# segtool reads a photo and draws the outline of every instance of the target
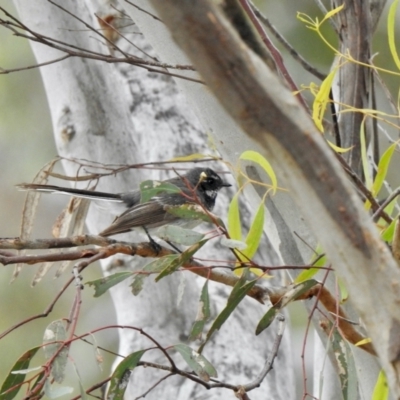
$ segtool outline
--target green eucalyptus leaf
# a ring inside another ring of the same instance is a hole
[[[206,222],[211,223],[213,222],[211,217],[202,209],[202,207],[196,204],[186,204],[178,206],[166,206],[165,208],[167,212],[171,214],[180,218],[186,219],[190,219],[199,220]]]
[[[188,246],[192,245],[198,242],[204,238],[204,234],[189,229],[185,229],[179,226],[173,225],[165,225],[157,230],[157,236],[163,240],[183,245]]]
[[[158,273],[162,271],[169,266],[176,260],[179,258],[180,254],[171,254],[154,260],[142,268],[140,272],[136,270],[136,274],[131,285],[132,292],[135,296],[139,294],[143,288],[144,281],[149,275],[154,273]]]
[[[52,386],[48,379],[47,379],[44,386],[44,391],[46,398],[52,400],[72,393],[74,389],[71,387],[66,386],[62,386],[58,387]]]
[[[146,180],[140,184],[141,199],[141,203],[144,203],[148,201],[152,198],[160,194],[166,194],[181,193],[181,189],[174,185],[170,183],[153,180]]]
[[[200,338],[204,329],[205,323],[210,317],[210,304],[208,288],[208,280],[206,280],[204,284],[201,292],[197,315],[189,336],[189,340],[194,340]]]
[[[180,353],[182,357],[191,369],[202,379],[207,382],[211,379],[209,378],[212,377],[217,378],[217,372],[211,363],[203,356],[190,347],[184,344],[178,344],[171,347]]]
[[[21,384],[24,382],[27,371],[28,373],[28,368],[32,359],[38,351],[40,347],[36,347],[27,351],[19,357],[12,367],[9,373],[5,379],[1,387],[0,392],[0,400],[10,400],[14,398],[18,393]],[[15,388],[6,393],[4,393],[12,388]]]
[[[64,343],[67,339],[67,334],[64,320],[57,320],[52,322],[46,327],[43,338],[43,349],[46,360],[52,360],[51,371],[52,376],[57,383],[62,383],[65,374],[65,370],[68,359],[69,347],[64,345]]]
[[[255,285],[257,281],[256,279],[248,282],[246,280],[249,271],[245,270],[241,277],[235,285],[228,299],[227,303],[225,307],[217,317],[213,323],[210,329],[207,333],[205,342],[198,348],[201,353],[205,345],[215,331],[220,329],[224,323],[229,317],[246,295],[251,288]]]
[[[155,279],[157,282],[164,277],[171,274],[177,270],[181,266],[187,262],[209,239],[205,239],[191,246],[171,261],[171,263],[164,268],[159,275]]]
[[[276,316],[279,312],[279,308],[274,306],[272,306],[264,315],[259,322],[256,328],[255,334],[258,335],[263,331],[270,326],[270,325],[274,320]]]
[[[125,391],[127,387],[131,371],[137,366],[141,358],[146,351],[147,350],[141,350],[133,353],[124,358],[119,364],[114,371],[111,377],[110,381],[110,385],[107,397],[107,399],[119,400],[123,400],[124,398]]]
[[[289,287],[287,291],[275,305],[273,305],[261,319],[258,324],[256,328],[256,335],[260,334],[264,330],[272,323],[274,318],[280,311],[280,310],[292,301],[293,301],[306,292],[318,283],[317,281],[313,280],[309,280],[298,284],[294,284]]]
[[[86,285],[93,286],[95,290],[94,297],[98,297],[106,292],[112,287],[132,276],[132,272],[119,272],[96,280],[87,282]]]
[[[330,339],[333,352],[335,356],[334,358],[336,365],[336,370],[338,373],[342,394],[344,400],[352,400],[358,397],[358,378],[354,360],[352,351],[348,343],[342,336],[336,327],[331,324],[330,323],[332,332]]]

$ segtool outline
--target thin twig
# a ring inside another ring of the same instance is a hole
[[[33,65],[29,66],[11,69],[5,69],[0,67],[0,74],[6,74],[15,72],[19,72],[25,70],[33,69],[38,68],[60,62],[71,57],[72,56],[68,54],[66,55],[61,57],[53,60]]]
[[[333,91],[331,89],[329,92],[331,114],[333,125],[333,126],[335,141],[336,146],[341,147],[342,145],[341,141],[342,142],[340,133],[339,124],[336,107],[334,101]]]
[[[244,10],[249,17],[260,36],[263,42],[267,48],[275,62],[279,70],[293,92],[296,93],[296,98],[308,113],[309,109],[308,106],[297,87],[295,83],[284,64],[282,56],[278,50],[271,41],[263,28],[260,23],[249,4],[248,0],[239,0]]]
[[[396,197],[400,195],[400,188],[398,188],[392,192],[373,214],[372,219],[375,221],[380,217],[382,212]]]
[[[342,166],[345,172],[351,177],[357,188],[360,192],[365,198],[367,200],[371,203],[371,207],[372,211],[376,212],[380,208],[379,204],[365,185],[355,172],[354,172],[346,162],[340,155],[335,153],[338,160]],[[389,225],[392,221],[392,218],[382,209],[378,215],[385,220]]]
[[[262,382],[265,378],[268,373],[272,370],[273,364],[278,352],[282,339],[285,326],[285,318],[281,313],[277,317],[278,325],[277,334],[268,358],[267,359],[263,369],[260,373],[258,377],[252,382],[248,384],[243,386],[244,392],[248,392],[260,386]]]
[[[276,38],[286,49],[289,53],[294,59],[296,61],[302,65],[305,70],[309,72],[320,80],[324,80],[327,75],[321,72],[313,66],[294,49],[291,45],[280,33],[264,14],[262,14],[260,10],[252,3],[250,5],[253,11],[257,17],[271,32]]]
[[[114,57],[110,55],[106,55],[86,49],[37,33],[29,28],[20,21],[7,12],[4,8],[0,7],[0,10],[9,18],[16,22],[15,23],[0,19],[0,24],[13,32],[15,36],[20,37],[43,44],[60,51],[66,53],[71,57],[77,57],[102,61],[109,63],[124,63],[134,65],[138,67],[143,68],[150,72],[154,72],[198,83],[205,84],[201,80],[175,73],[171,73],[166,69],[194,70],[193,66],[183,65],[173,65],[143,60],[137,57],[129,55],[126,57]],[[13,72],[13,70],[3,70],[0,74]],[[15,28],[21,29],[30,34],[24,34]],[[104,36],[95,29],[90,28],[102,37]],[[24,68],[34,68],[32,65]],[[17,70],[22,70],[22,67]]]
[[[174,373],[170,373],[162,377],[157,381],[146,391],[141,395],[135,398],[134,400],[138,400],[142,398],[144,398],[153,390],[164,381],[170,377],[174,375]]]
[[[87,23],[76,15],[60,5],[51,0],[46,0],[50,3],[72,17],[73,18],[80,22],[88,29],[98,35],[103,39],[113,48],[117,50],[123,55],[128,58],[128,55],[113,42],[104,35],[99,31]]]
[[[68,181],[79,181],[96,180],[108,176],[112,176],[130,169],[137,169],[178,170],[187,171],[187,168],[170,168],[160,167],[163,165],[174,164],[191,163],[195,164],[201,162],[221,161],[221,157],[208,157],[191,160],[183,160],[161,161],[143,163],[126,165],[127,164],[105,164],[87,160],[62,157],[57,157],[55,161],[64,160],[77,164],[81,167],[102,169],[110,172],[97,172],[80,176],[69,176],[53,172],[47,172],[48,176]],[[226,171],[218,171],[218,174],[226,174]]]
[[[125,2],[131,5],[140,11],[150,16],[156,20],[160,22],[163,22],[160,18],[153,14],[136,5],[131,2],[127,0],[125,0]]]
[[[72,277],[65,284],[62,288],[57,294],[53,300],[46,308],[42,313],[35,315],[24,320],[14,325],[6,330],[0,334],[0,340],[16,329],[34,320],[47,317],[52,311],[55,305],[62,295],[67,289],[74,280],[76,278]]]

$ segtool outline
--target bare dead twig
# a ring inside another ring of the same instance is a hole
[[[220,161],[221,157],[206,157],[188,161],[184,160],[160,161],[135,164],[126,165],[112,164],[105,164],[97,163],[92,161],[62,157],[57,157],[54,161],[65,160],[77,164],[82,168],[90,168],[103,170],[109,172],[100,172],[88,173],[85,175],[77,176],[68,176],[63,174],[52,172],[48,172],[48,176],[64,180],[80,182],[78,181],[96,180],[108,176],[112,176],[130,169],[142,169],[183,170],[187,170],[187,168],[172,168],[162,167],[160,166],[172,164],[192,163],[216,161]],[[226,172],[218,172],[222,174]]]
[[[162,22],[162,20],[155,15],[147,11],[131,2],[127,0],[124,1],[137,9],[142,12],[150,16],[156,20],[160,22]]]
[[[126,53],[105,35],[104,35],[99,31],[73,13],[72,13],[65,8],[51,0],[46,0],[54,6],[60,9],[65,13],[69,15],[81,23],[88,29],[98,35],[104,40],[105,40],[108,45],[115,49],[119,51],[123,56],[128,57],[128,54]]]
[[[55,59],[50,61],[37,64],[29,66],[11,69],[4,69],[0,67],[0,74],[6,74],[26,70],[38,68],[60,62],[67,59],[71,57],[72,56],[68,54],[66,55]]]
[[[30,69],[46,65],[52,64],[58,61],[71,57],[78,57],[101,61],[109,63],[125,63],[144,68],[150,72],[154,72],[204,84],[201,80],[178,74],[169,72],[168,69],[189,70],[194,71],[193,67],[189,65],[173,65],[142,59],[125,53],[121,50],[124,57],[115,57],[111,55],[107,55],[67,43],[41,34],[32,30],[16,18],[9,13],[1,6],[0,9],[10,20],[0,19],[0,24],[11,31],[15,36],[23,38],[43,44],[67,54],[59,59],[51,60],[36,66],[34,65],[13,69],[8,69],[0,68],[0,74],[5,74],[26,69]],[[82,21],[83,24],[106,40],[108,40],[94,28]]]

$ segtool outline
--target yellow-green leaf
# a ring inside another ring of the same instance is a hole
[[[259,206],[255,216],[253,220],[246,239],[247,248],[242,252],[244,256],[240,257],[241,261],[245,261],[252,258],[258,249],[261,239],[263,233],[264,223],[264,213],[265,211],[264,206],[264,202],[262,201]],[[264,271],[256,268],[252,268],[250,269],[255,275],[259,276],[270,277],[265,275]],[[234,271],[240,274],[241,269],[239,269]]]
[[[347,288],[344,283],[339,277],[338,279],[338,283],[340,294],[340,303],[342,303],[346,302],[349,296]]]
[[[298,11],[296,16],[298,20],[306,24],[306,27],[310,29],[316,30],[317,28],[316,23],[311,17],[306,14]]]
[[[337,153],[341,154],[350,151],[353,147],[353,146],[346,148],[342,148],[335,145],[332,142],[328,141],[327,141],[329,146]]]
[[[328,12],[327,13],[321,22],[321,24],[335,15],[343,9],[344,5],[343,3],[341,6],[339,6],[332,10]]]
[[[358,346],[356,347],[361,346],[369,343],[373,343],[372,342],[371,338],[365,338],[361,340],[356,343],[355,342],[355,346]]]
[[[385,374],[383,370],[381,370],[378,376],[377,382],[376,382],[372,396],[372,400],[387,400],[389,396],[389,389],[387,381]]]
[[[240,215],[238,200],[240,192],[238,191],[232,199],[229,206],[228,213],[228,230],[229,234],[232,239],[242,241],[242,237]]]
[[[271,180],[271,184],[273,191],[274,195],[278,187],[277,178],[273,169],[269,162],[259,153],[255,151],[250,150],[243,152],[240,157],[241,160],[246,160],[251,161],[257,164],[264,169],[264,170]]]
[[[325,256],[320,258],[317,262],[313,263],[314,267],[312,268],[307,269],[301,272],[300,273],[294,281],[294,283],[299,283],[310,280],[315,274],[322,269],[319,267],[323,267],[326,263],[326,258]],[[317,254],[322,253],[322,249],[317,249]]]
[[[335,75],[337,71],[338,67],[335,67],[327,76],[322,83],[313,103],[313,107],[312,118],[315,124],[320,131],[324,133],[322,122],[326,109],[326,107],[329,101],[329,95]]]
[[[214,158],[210,156],[200,153],[195,153],[185,156],[175,157],[169,160],[170,161],[179,162],[190,161],[207,158]]]
[[[303,271],[294,279],[294,283],[300,283],[309,280],[315,276],[320,270],[320,268],[318,267],[313,267]]]
[[[364,174],[365,184],[368,189],[371,190],[372,186],[372,179],[370,173],[368,160],[367,153],[367,147],[365,133],[365,119],[363,119],[360,128],[360,137],[361,153],[361,157],[363,172]],[[369,203],[369,206],[366,205],[366,209],[368,206],[369,209],[370,204]]]
[[[251,259],[256,252],[259,246],[263,231],[264,225],[264,202],[261,202],[259,206],[256,214],[253,220],[246,239],[247,248],[242,253],[250,259]]]
[[[393,238],[395,230],[397,219],[398,218],[394,218],[390,225],[388,226],[382,231],[381,236],[382,240],[389,243],[393,241]]]
[[[395,35],[396,13],[399,0],[394,0],[390,7],[388,15],[388,21],[387,25],[388,33],[388,39],[390,51],[393,59],[398,69],[400,69],[400,60],[397,51],[395,41]]]
[[[382,186],[387,174],[389,165],[394,152],[396,148],[398,143],[396,142],[395,142],[386,150],[379,161],[378,166],[377,174],[372,187],[372,195],[377,196]]]
[[[394,199],[385,207],[384,211],[390,216],[391,216],[397,203],[397,199],[396,198]]]

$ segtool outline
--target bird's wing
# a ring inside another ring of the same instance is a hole
[[[114,220],[115,221],[98,235],[103,236],[108,236],[128,232],[137,227],[146,227],[146,229],[151,229],[156,228],[168,223],[172,223],[179,218],[167,212],[164,204],[160,202],[157,198],[154,198],[145,203],[136,205],[130,208]]]

